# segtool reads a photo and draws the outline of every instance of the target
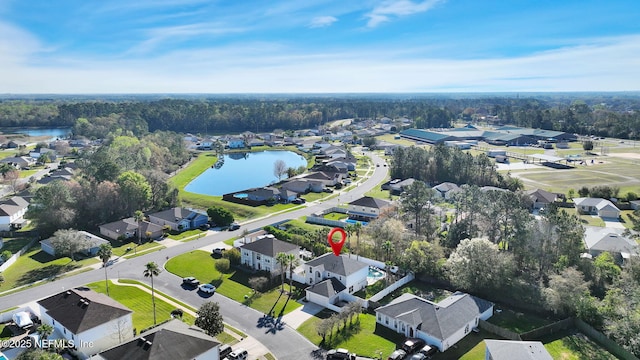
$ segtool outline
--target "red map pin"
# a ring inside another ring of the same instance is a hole
[[[347,237],[346,232],[341,228],[334,228],[329,232],[328,237],[328,241],[332,249],[334,254],[337,256],[339,256],[342,248],[344,244]],[[333,240],[333,235],[337,232],[341,234],[341,239],[338,243]]]

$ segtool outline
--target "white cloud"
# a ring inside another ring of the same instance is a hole
[[[366,15],[369,19],[367,26],[371,28],[378,26],[382,23],[390,21],[394,18],[424,12],[429,10],[439,3],[443,2],[445,0],[427,0],[415,3],[409,0],[385,0],[376,6],[371,12]]]
[[[390,48],[381,53],[375,46],[335,52],[318,50],[311,53],[300,52],[278,43],[248,43],[203,49],[175,51],[166,55],[137,59],[107,59],[71,57],[39,58],[42,54],[36,44],[30,45],[31,52],[0,52],[0,93],[247,93],[380,92],[437,92],[532,91],[639,91],[640,67],[637,60],[640,56],[640,35],[583,40],[577,45],[516,57],[469,59],[415,57],[404,47],[396,49]],[[4,43],[0,35],[0,46]]]
[[[331,25],[338,20],[336,17],[332,16],[319,16],[312,19],[309,25],[310,28],[317,28],[326,27]]]

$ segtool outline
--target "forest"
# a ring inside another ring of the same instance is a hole
[[[104,96],[99,98],[79,97],[31,98],[27,99],[7,98],[0,99],[0,127],[47,126],[75,127],[79,118],[91,123],[100,122],[108,128],[115,122],[138,135],[155,130],[215,134],[246,131],[261,132],[318,127],[330,121],[347,118],[362,119],[407,117],[413,120],[416,128],[439,128],[450,127],[453,121],[481,121],[485,115],[500,118],[500,123],[577,133],[583,135],[609,136],[626,139],[640,137],[640,95],[620,93],[586,94],[568,94],[530,94],[519,96],[473,94],[459,95],[418,94],[394,95],[340,95],[306,96],[297,95],[233,96],[148,97],[143,96],[117,97]]]

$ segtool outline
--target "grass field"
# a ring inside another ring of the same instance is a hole
[[[541,339],[545,347],[554,359],[571,360],[591,359],[594,360],[612,360],[617,358],[611,354],[583,334],[573,331],[566,331],[549,338]]]
[[[136,287],[131,286],[117,285],[109,280],[109,296],[127,307],[133,311],[133,326],[139,332],[153,325],[153,309],[151,295],[145,291]],[[170,313],[175,307],[160,299],[155,298],[157,323],[160,323],[171,318]],[[97,282],[88,284],[87,286],[97,292],[106,294],[106,288],[104,280]],[[187,324],[193,324],[196,318],[184,312],[183,319]]]
[[[495,312],[493,316],[487,321],[493,324],[507,329],[517,333],[521,334],[552,323],[552,320],[545,319],[531,314],[526,314],[509,309],[502,308],[501,312]]]
[[[382,353],[384,359],[396,349],[396,344],[401,343],[404,337],[382,326],[376,326],[375,316],[371,314],[360,314],[358,323],[354,321],[353,327],[348,325],[346,330],[341,327],[341,331],[333,330],[333,337],[326,336],[326,342],[320,346],[327,349],[336,348],[344,348],[359,355],[376,358]],[[316,333],[316,325],[325,318],[329,317],[333,312],[325,310],[305,322],[296,330],[316,345],[320,345],[322,338]]]
[[[40,244],[34,246],[24,254],[18,258],[16,262],[2,273],[6,281],[2,285],[3,290],[11,289],[19,286],[28,285],[40,280],[47,279],[54,279],[68,272],[93,264],[99,263],[99,260],[95,258],[89,258],[78,261],[73,261],[67,257],[56,258],[40,250]]]
[[[250,275],[242,271],[234,270],[225,274],[219,272],[215,267],[215,260],[210,253],[204,251],[196,250],[175,257],[169,260],[165,266],[168,271],[181,277],[194,276],[202,283],[213,283],[217,288],[217,292],[234,300],[251,307],[266,314],[272,311],[276,314],[286,314],[302,305],[296,302],[294,298],[290,299],[285,295],[281,295],[279,285],[269,291],[255,295],[248,282]],[[289,290],[288,285],[284,287],[287,292]]]

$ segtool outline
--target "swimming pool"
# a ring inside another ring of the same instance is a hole
[[[352,219],[346,219],[345,222],[352,224],[359,223],[363,226],[365,226],[369,223],[367,222],[354,220]]]
[[[369,286],[370,285],[385,277],[385,273],[382,271],[372,266],[369,266],[367,278],[367,282]]]

